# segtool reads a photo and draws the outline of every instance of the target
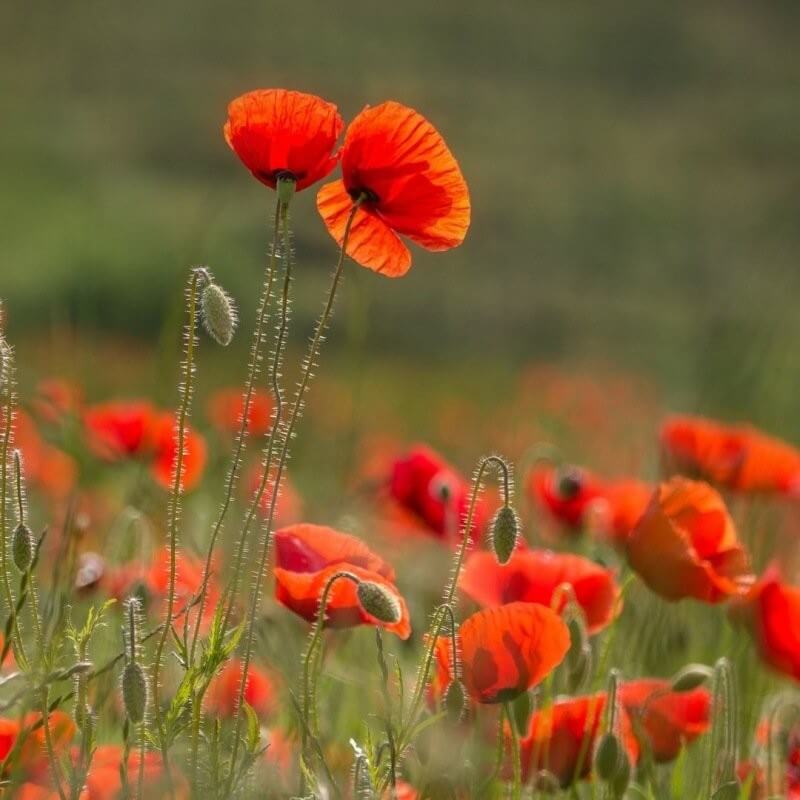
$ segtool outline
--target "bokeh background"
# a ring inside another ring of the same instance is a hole
[[[240,166],[220,135],[228,99],[252,87],[283,86],[314,92],[336,102],[347,119],[366,104],[394,98],[422,110],[444,133],[470,184],[474,209],[472,231],[463,247],[443,255],[415,251],[413,272],[397,282],[351,266],[329,350],[330,371],[381,390],[423,435],[433,426],[428,399],[442,392],[490,403],[535,362],[573,372],[641,375],[666,408],[750,419],[796,440],[800,434],[796,387],[800,382],[798,283],[800,167],[800,62],[796,50],[800,8],[796,2],[642,2],[563,3],[346,0],[338,3],[187,0],[142,0],[136,3],[0,3],[0,294],[5,300],[9,334],[19,348],[23,388],[48,371],[79,378],[98,391],[150,392],[172,402],[182,282],[188,265],[206,263],[240,302],[245,332],[251,328],[274,198]],[[294,347],[301,347],[318,308],[336,253],[314,210],[314,192],[298,196],[294,213],[298,270]],[[225,376],[237,381],[244,371],[245,334],[231,353],[207,357]]]

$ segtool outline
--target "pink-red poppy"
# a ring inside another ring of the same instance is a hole
[[[98,457],[110,460],[135,457],[148,453],[154,445],[153,434],[157,411],[149,401],[133,401],[113,401],[88,407],[84,413],[84,423],[89,447]]]
[[[388,484],[388,492],[392,501],[427,530],[440,538],[457,540],[467,520],[471,491],[470,483],[438,454],[427,446],[418,445],[392,463]],[[479,538],[487,522],[488,514],[486,504],[479,498],[476,506],[470,533],[471,540],[475,541]]]
[[[154,453],[150,468],[155,481],[164,488],[171,490],[177,465],[178,439],[174,413],[165,412],[158,415],[154,423],[153,431]],[[201,480],[207,459],[207,450],[205,439],[191,427],[187,425],[185,429],[184,454],[182,465],[182,489],[188,491],[196,487]]]
[[[558,615],[547,607],[532,603],[517,602],[480,611],[467,618],[460,627],[459,634],[462,662],[462,679],[468,694],[478,703],[498,703],[512,700],[523,692],[539,684],[563,659],[570,645],[570,636],[566,625]]]
[[[673,692],[669,680],[646,678],[622,683],[619,688],[618,697],[622,705],[646,737],[646,744],[656,762],[666,762],[674,760],[678,755],[682,747],[706,732],[709,728],[711,699],[709,689],[702,687],[684,692]]]
[[[531,716],[527,733],[520,743],[523,774],[526,781],[541,770],[547,770],[563,788],[571,785],[574,780],[587,778],[591,774],[593,755],[601,729],[607,698],[605,692],[593,695],[558,700],[550,706],[535,712]],[[636,763],[639,755],[639,748],[630,719],[624,709],[620,709],[618,735],[631,763]]]
[[[720,495],[710,485],[680,477],[675,477],[657,488],[648,508],[627,540],[627,553],[630,564],[648,586],[667,600],[673,601],[689,597],[709,603],[716,603],[742,592],[751,581],[748,555],[738,540],[734,524]]]
[[[213,680],[206,695],[206,710],[214,714],[223,717],[230,717],[235,714],[242,672],[242,664],[237,659],[227,663]],[[264,670],[254,664],[250,664],[243,698],[257,714],[262,717],[268,715],[275,704],[276,692],[273,678]]]
[[[244,399],[241,388],[226,388],[218,391],[213,394],[208,403],[207,412],[209,420],[220,433],[225,436],[232,436],[239,433],[244,411]],[[270,430],[273,406],[271,397],[266,391],[254,390],[249,403],[247,429],[250,435],[255,436],[263,435]]]
[[[475,552],[468,557],[458,585],[464,593],[482,606],[493,607],[515,602],[536,603],[550,607],[559,613],[571,597],[566,587],[571,587],[572,594],[584,613],[589,632],[596,633],[608,625],[620,610],[620,591],[612,571],[578,555],[542,550],[517,549],[506,564],[500,565],[492,552]]]
[[[743,424],[728,425],[700,417],[674,416],[667,419],[661,428],[660,439],[665,466],[669,469],[699,476],[719,485],[742,492],[775,492],[795,495],[800,491],[800,450],[777,438],[764,433],[752,426]]]
[[[394,584],[394,570],[357,538],[325,526],[299,524],[275,532],[275,563],[276,597],[280,603],[308,621],[314,621],[318,615],[320,598],[327,584],[336,573],[344,571],[351,574],[360,581],[366,581],[380,585],[396,603],[400,614],[400,620],[391,624],[378,619],[364,609],[358,599],[356,583],[343,577],[333,582],[326,608],[326,625],[333,627],[348,627],[364,624],[380,626],[404,639],[411,634],[410,618],[405,601]]]
[[[264,89],[251,91],[236,98],[228,105],[228,118],[224,128],[224,135],[228,144],[242,162],[259,181],[275,190],[278,179],[289,179],[295,181],[297,191],[302,190],[328,175],[336,166],[337,156],[333,149],[344,125],[335,105],[309,94],[281,89]]]
[[[447,250],[460,244],[465,237],[470,221],[470,202],[468,188],[457,163],[438,131],[419,113],[396,102],[387,102],[365,109],[348,125],[342,149],[342,179],[326,185],[318,192],[317,207],[332,237],[341,245],[347,223],[356,202],[360,204],[353,218],[347,245],[347,254],[362,266],[391,277],[403,276],[411,266],[411,254],[400,237],[404,236],[430,251]]]

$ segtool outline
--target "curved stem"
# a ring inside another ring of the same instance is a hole
[[[188,320],[186,334],[186,353],[183,368],[182,396],[178,416],[175,472],[171,491],[168,530],[169,564],[167,606],[165,616],[166,623],[163,628],[157,644],[153,672],[153,703],[157,730],[161,741],[162,758],[165,769],[169,775],[167,750],[164,738],[162,715],[160,705],[160,674],[163,652],[171,628],[175,599],[175,594],[177,559],[177,545],[182,487],[187,421],[191,403],[194,375],[194,357],[196,341],[197,301],[197,289],[201,273],[193,269],[189,284],[188,295]]]
[[[214,549],[232,500],[234,488],[243,457],[249,426],[250,409],[252,402],[261,359],[261,352],[265,338],[265,329],[276,271],[278,242],[278,233],[281,211],[281,200],[277,199],[273,224],[273,239],[253,335],[250,359],[244,391],[242,416],[226,481],[223,501],[209,541],[201,584],[199,605],[190,650],[190,663],[193,663],[200,625],[205,607]]]
[[[290,445],[310,381],[312,369],[319,353],[323,337],[331,316],[339,284],[342,276],[347,245],[353,221],[363,198],[359,198],[354,204],[346,223],[340,252],[325,305],[317,323],[302,370],[300,382],[296,392],[291,414],[283,436],[283,441],[274,479],[271,499],[265,523],[265,531],[258,566],[253,576],[250,607],[247,618],[247,628],[245,638],[245,648],[234,729],[233,747],[228,788],[230,793],[235,772],[240,736],[242,700],[251,658],[254,638],[255,618],[260,598],[260,590],[272,540],[272,527],[278,495]],[[261,485],[251,505],[251,514],[260,502],[270,465],[266,463]]]

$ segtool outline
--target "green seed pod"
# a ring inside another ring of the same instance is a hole
[[[672,679],[671,689],[675,692],[689,692],[699,687],[712,677],[714,671],[709,667],[702,664],[690,664],[678,671]]]
[[[222,346],[228,346],[233,338],[237,323],[237,316],[234,304],[226,292],[219,286],[212,282],[208,282],[202,291],[201,300],[201,310],[203,322],[209,336]]]
[[[132,723],[137,724],[143,721],[148,701],[148,687],[145,673],[141,665],[136,662],[129,662],[125,667],[122,678],[122,691],[124,708],[128,717]]]
[[[497,512],[491,525],[491,541],[494,552],[499,563],[504,565],[510,559],[517,541],[519,533],[519,521],[515,510],[510,506],[504,505]]]
[[[622,747],[617,736],[610,732],[604,734],[600,740],[596,749],[594,761],[597,774],[602,780],[610,783],[616,779],[621,768],[623,753]]]
[[[466,693],[462,682],[456,679],[451,681],[446,690],[443,699],[442,704],[448,719],[454,723],[460,721],[464,713],[466,705]]]
[[[366,612],[379,621],[389,624],[395,624],[400,621],[402,614],[401,606],[397,598],[390,591],[380,584],[370,581],[360,581],[357,587],[357,595],[359,603]]]
[[[23,573],[28,570],[33,560],[34,550],[33,536],[29,528],[25,524],[21,523],[15,528],[12,539],[12,551],[14,563],[18,570]]]

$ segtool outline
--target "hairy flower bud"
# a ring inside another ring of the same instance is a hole
[[[400,621],[402,615],[402,611],[398,600],[390,591],[380,584],[370,581],[360,581],[357,587],[357,595],[359,603],[368,614],[380,621],[389,624],[394,624]]]
[[[25,573],[29,568],[33,560],[34,548],[33,536],[30,530],[24,523],[19,523],[15,529],[12,538],[12,552],[14,564],[20,572]]]
[[[148,688],[146,676],[143,667],[137,662],[129,662],[125,667],[122,678],[122,691],[124,708],[130,721],[135,724],[140,723],[144,718],[148,700]]]
[[[672,681],[671,690],[677,692],[689,692],[699,687],[712,677],[714,671],[709,667],[702,664],[689,664],[683,668],[673,676]]]
[[[229,295],[219,286],[210,280],[203,289],[201,297],[201,309],[203,322],[209,336],[222,346],[228,346],[232,340],[237,323],[237,316],[235,307]]]
[[[515,510],[510,506],[504,505],[497,512],[492,522],[491,531],[491,544],[499,564],[507,563],[513,552],[519,533],[519,521]]]
[[[466,695],[464,687],[460,680],[455,679],[450,682],[445,692],[442,703],[445,712],[448,718],[453,722],[459,722],[464,713],[466,705]]]

